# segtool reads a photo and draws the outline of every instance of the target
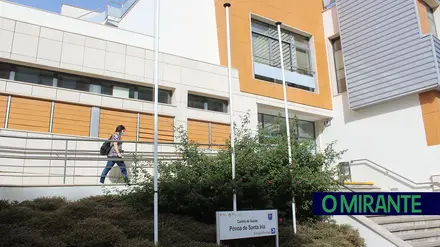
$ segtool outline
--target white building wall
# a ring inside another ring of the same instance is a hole
[[[324,144],[335,140],[339,142],[336,147],[340,150],[348,149],[343,158],[344,162],[356,159],[368,159],[416,182],[428,182],[431,175],[440,174],[440,145],[427,147],[421,109],[417,94],[411,95],[372,107],[356,111],[349,110],[346,93],[333,97],[334,116],[329,127],[325,127],[321,124],[322,131],[321,140]],[[392,174],[386,175],[366,165],[352,166],[352,175],[353,181],[371,181],[386,191],[395,188],[402,190],[412,189],[401,180]]]
[[[327,128],[322,122],[318,125],[321,133],[320,138],[321,145],[325,145],[333,141],[337,141],[337,150],[348,150],[343,157],[343,162],[357,159],[368,159],[415,182],[428,182],[431,175],[440,174],[440,146],[427,146],[420,102],[417,94],[411,95],[356,111],[350,110],[346,93],[337,94],[336,77],[334,66],[334,60],[331,39],[338,36],[338,23],[335,6],[323,13],[324,24],[326,37],[328,37],[327,44],[328,61],[331,78],[333,99],[333,118]],[[401,191],[415,190],[417,186],[390,173],[386,174],[384,170],[372,165],[362,165],[352,166],[352,181],[372,181],[384,190],[397,189]]]
[[[61,8],[61,13],[62,15],[74,18],[88,19],[91,18],[98,16],[100,13],[90,10],[77,7],[65,4],[63,4]],[[99,10],[102,11],[105,9],[103,8]]]
[[[219,56],[215,8],[214,0],[192,0],[188,1],[174,0],[162,0],[160,3],[160,51],[219,65]],[[127,30],[144,34],[154,37],[154,24],[155,12],[154,0],[139,0],[120,22],[118,26],[121,29]]]

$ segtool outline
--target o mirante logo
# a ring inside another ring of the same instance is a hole
[[[440,215],[440,193],[431,192],[415,193],[383,192],[374,192],[370,193],[364,192],[357,192],[353,193],[349,192],[339,192],[325,193],[317,192],[313,194],[313,213],[316,215]]]

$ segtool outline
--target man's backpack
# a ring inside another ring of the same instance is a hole
[[[103,143],[100,149],[100,155],[108,155],[111,149],[111,143],[110,141],[107,141]],[[109,140],[112,138],[110,136]]]

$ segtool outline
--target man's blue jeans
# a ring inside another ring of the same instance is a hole
[[[125,161],[108,161],[105,168],[103,169],[100,180],[101,183],[104,183],[105,179],[105,178],[110,171],[114,165],[116,163],[119,167],[124,178],[124,182],[128,182],[128,176],[125,163],[123,162]]]

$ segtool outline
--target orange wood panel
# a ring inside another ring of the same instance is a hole
[[[83,106],[72,104],[56,102],[54,107],[53,128],[51,132],[59,134],[64,134],[80,136],[89,136],[90,126],[91,111],[91,107],[87,106]]]
[[[310,45],[314,48],[315,54],[317,82],[317,88],[316,93],[289,87],[287,89],[287,95],[288,101],[325,109],[332,110],[332,97],[330,91],[330,82],[328,68],[326,49],[326,41],[322,16],[322,0],[265,0],[253,1],[231,0],[229,2],[232,4],[230,21],[231,31],[231,41],[232,67],[237,68],[240,73],[240,90],[244,92],[282,100],[283,98],[283,89],[282,85],[272,83],[254,79],[253,64],[250,13],[272,20],[279,21],[286,25],[306,32],[312,34],[313,40]],[[220,63],[226,67],[227,64],[226,27],[224,1],[216,1],[215,3]]]
[[[115,130],[118,125],[124,125],[126,129],[126,133],[123,140],[131,141],[135,141],[136,139],[137,117],[137,113],[105,109],[101,109],[100,114],[100,125],[99,134],[100,138],[109,138],[113,134]]]
[[[440,144],[440,92],[433,90],[435,91],[431,91],[419,94],[419,99],[421,107],[424,124],[427,146],[431,146]]]
[[[158,142],[174,142],[174,118],[166,116],[158,116]],[[140,141],[154,141],[154,116],[150,114],[140,114],[140,128],[139,133],[140,137]]]
[[[188,139],[197,143],[202,144],[209,144],[209,134],[210,136],[209,129],[209,123],[207,122],[195,120],[188,120],[187,133],[188,131]]]
[[[0,128],[3,128],[4,126],[5,120],[7,109],[8,96],[4,95],[0,95]]]
[[[222,145],[226,143],[226,141],[230,139],[230,134],[229,125],[225,124],[213,123],[211,123],[211,143],[213,144]]]
[[[430,29],[428,15],[426,7],[422,0],[417,0],[417,6],[420,20],[421,30],[423,34],[428,34],[430,33]]]
[[[10,115],[9,116],[8,128],[13,129],[32,131],[45,132],[49,131],[51,108],[51,102],[42,100],[26,98],[14,96],[11,99]]]

